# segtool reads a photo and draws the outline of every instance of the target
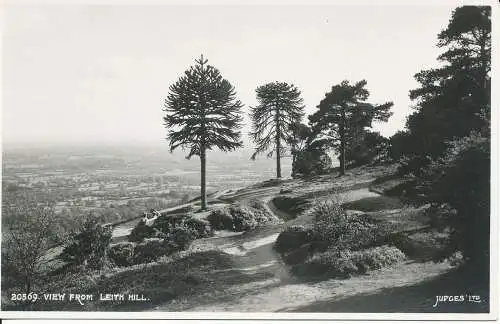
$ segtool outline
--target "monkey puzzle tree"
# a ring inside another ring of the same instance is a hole
[[[281,178],[281,157],[286,149],[286,144],[290,142],[290,139],[293,135],[293,125],[300,122],[304,115],[303,99],[300,92],[296,86],[283,82],[272,82],[256,88],[256,94],[259,105],[255,107],[251,107],[250,118],[251,116],[253,132],[249,133],[256,145],[252,159],[255,159],[256,155],[268,151],[268,158],[276,153],[276,172],[277,178]]]
[[[371,127],[372,121],[387,121],[392,114],[389,110],[393,105],[392,101],[380,105],[376,105],[365,102],[369,96],[369,92],[365,87],[367,83],[364,79],[352,85],[346,80],[332,87],[331,91],[325,95],[318,106],[319,110],[309,116],[309,120],[314,132],[320,132],[330,138],[333,147],[337,148],[339,152],[340,170],[341,175],[345,174],[346,160],[346,150],[347,146],[356,141],[364,134],[366,127]]]
[[[167,114],[164,118],[164,124],[168,131],[168,137],[171,152],[179,147],[183,149],[189,149],[188,159],[195,155],[200,157],[201,167],[201,209],[206,209],[206,152],[216,147],[225,152],[230,151],[242,146],[241,135],[241,113],[242,103],[237,99],[234,87],[225,79],[221,75],[218,69],[208,64],[202,55],[196,62],[196,66],[191,66],[177,82],[170,86],[170,91],[165,103],[164,110]]]

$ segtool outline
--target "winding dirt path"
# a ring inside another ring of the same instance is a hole
[[[405,263],[346,280],[333,279],[316,282],[301,281],[289,272],[289,267],[283,263],[280,256],[273,248],[274,242],[283,228],[298,221],[293,220],[239,235],[223,236],[219,235],[196,243],[206,248],[214,248],[232,256],[235,265],[231,268],[217,271],[215,275],[224,281],[224,273],[236,272],[252,276],[256,280],[239,284],[237,279],[229,288],[219,289],[215,286],[213,290],[208,293],[174,301],[159,306],[154,310],[163,311],[226,312],[267,312],[308,310],[308,307],[313,307],[313,311],[329,312],[335,309],[335,304],[354,296],[378,294],[385,289],[418,284],[424,280],[436,277],[449,270],[448,264],[420,263]],[[268,210],[280,218],[286,218],[283,212],[274,207],[269,199],[280,191],[274,187],[242,194],[237,201],[241,203],[250,199],[258,199],[266,203]],[[341,200],[346,202],[379,195],[364,188],[342,193]],[[433,301],[434,296],[429,296],[428,300],[423,301],[426,306]],[[356,312],[356,309],[342,309],[343,312]]]

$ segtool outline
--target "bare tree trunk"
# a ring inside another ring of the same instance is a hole
[[[281,178],[281,170],[280,157],[281,159],[280,140],[281,135],[280,133],[279,120],[280,116],[279,113],[279,109],[277,109],[276,114],[276,161],[276,165],[277,179]]]
[[[201,210],[206,210],[207,208],[206,195],[206,151],[204,147],[202,146],[200,150],[201,150],[200,154],[201,168]]]
[[[340,175],[344,175],[345,173],[345,156],[346,136],[345,132],[346,119],[346,115],[345,108],[346,107],[342,106],[341,111],[342,116],[341,117],[341,121],[339,129],[340,135],[340,160]]]

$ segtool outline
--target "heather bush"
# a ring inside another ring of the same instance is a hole
[[[275,220],[274,216],[268,212],[266,208],[259,201],[250,201],[247,205],[243,206],[238,204],[234,204],[223,208],[212,211],[210,215],[207,218],[212,229],[217,230],[225,229],[239,232],[251,230],[263,224],[271,222]]]
[[[294,267],[294,272],[299,275],[307,274],[320,275],[327,274],[336,277],[347,278],[354,274],[363,274],[369,271],[383,268],[402,261],[406,258],[403,252],[394,247],[385,245],[359,251],[353,251],[346,249],[334,249],[321,253],[316,254],[303,264]]]
[[[108,257],[115,265],[120,266],[129,266],[134,264],[134,252],[136,244],[129,242],[125,242],[110,246],[108,252]]]
[[[172,234],[171,232],[170,241],[175,244],[174,245],[177,249],[182,250],[188,248],[191,243],[195,238],[193,232],[188,228],[184,226],[180,226],[173,229]]]
[[[133,264],[147,263],[155,261],[162,256],[167,255],[172,253],[176,250],[170,245],[168,240],[156,239],[145,239],[143,243],[140,243],[135,246],[134,253]]]
[[[313,236],[313,232],[312,228],[307,227],[300,225],[296,225],[289,227],[280,233],[275,243],[274,247],[278,252],[282,253],[291,251],[298,248],[304,244],[311,242]]]
[[[203,221],[192,217],[188,217],[183,221],[182,225],[190,230],[193,235],[195,239],[208,237],[212,234],[211,233],[206,222]]]
[[[152,227],[166,234],[170,233],[176,227],[180,226],[183,222],[188,216],[185,214],[181,214],[183,215],[164,215],[156,219]]]
[[[375,245],[390,232],[390,227],[383,226],[380,224],[375,224],[361,215],[348,215],[337,200],[334,199],[326,201],[317,201],[309,211],[310,215],[314,220],[312,239],[325,242],[330,246],[334,246],[340,249],[344,249],[357,250]]]
[[[70,242],[63,250],[59,257],[63,260],[76,265],[82,265],[87,266],[90,268],[101,268],[104,264],[106,257],[106,252],[112,238],[112,233],[111,229],[102,227],[94,218],[84,223],[79,232],[71,234]]]
[[[211,212],[208,216],[207,219],[209,223],[211,228],[214,230],[224,230],[224,229],[233,231],[232,230],[234,229],[233,223],[233,219],[230,213],[229,208],[225,207],[224,208],[216,209]]]
[[[142,242],[145,238],[149,238],[154,237],[157,231],[152,227],[147,225],[146,224],[144,220],[141,220],[132,230],[128,236],[128,240],[132,242]]]

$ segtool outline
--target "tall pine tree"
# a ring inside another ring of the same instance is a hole
[[[393,105],[392,101],[381,105],[376,105],[365,102],[369,96],[369,92],[365,87],[367,83],[364,79],[352,85],[345,80],[339,84],[333,86],[330,92],[325,94],[325,97],[316,108],[320,109],[309,117],[309,121],[314,132],[321,133],[330,139],[331,145],[339,151],[340,175],[345,174],[346,162],[346,151],[349,145],[358,141],[360,136],[362,136],[366,127],[371,127],[373,120],[380,121],[387,121],[392,114],[389,110]]]
[[[410,151],[402,153],[412,155],[422,163],[414,163],[417,169],[411,171],[418,172],[418,168],[425,167],[424,161],[429,161],[440,157],[448,147],[447,141],[466,136],[473,131],[489,133],[491,79],[490,75],[491,65],[491,8],[478,6],[463,6],[454,10],[447,27],[438,34],[438,47],[446,49],[437,59],[442,63],[441,67],[421,71],[415,75],[416,80],[420,83],[420,87],[410,91],[410,98],[415,101],[415,112],[408,117],[406,126],[409,134],[406,139],[406,147],[411,147]]]
[[[407,133],[400,133],[394,143],[401,148],[408,147],[412,148],[402,153],[411,156],[405,159],[404,171],[414,175],[416,191],[408,196],[412,200],[431,205],[435,222],[450,231],[448,255],[459,249],[471,267],[482,272],[481,277],[487,278],[489,274],[490,238],[490,115],[491,79],[490,75],[491,63],[491,7],[475,6],[463,6],[455,9],[445,29],[438,34],[438,46],[446,50],[437,59],[444,64],[438,68],[422,71],[415,76],[421,87],[410,92],[410,97],[416,101],[416,111],[407,119]]]
[[[259,105],[251,108],[250,118],[251,116],[253,130],[250,134],[256,145],[252,159],[255,159],[256,155],[268,151],[268,156],[276,155],[276,174],[277,178],[281,178],[281,158],[287,148],[286,144],[290,142],[290,139],[293,135],[292,125],[300,122],[304,115],[303,99],[300,92],[296,86],[283,82],[272,82],[256,88],[256,94]]]
[[[177,82],[170,86],[170,91],[165,103],[164,110],[167,114],[164,118],[164,124],[168,131],[168,137],[171,152],[179,147],[183,149],[189,149],[188,158],[199,155],[201,164],[201,209],[206,209],[206,152],[214,148],[227,152],[242,146],[240,127],[242,119],[241,114],[242,103],[237,99],[234,87],[225,79],[215,67],[207,64],[207,60],[202,56],[196,62],[196,66],[191,66]]]

